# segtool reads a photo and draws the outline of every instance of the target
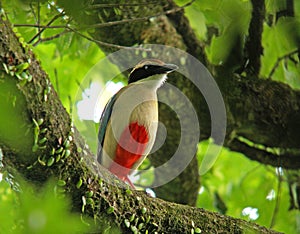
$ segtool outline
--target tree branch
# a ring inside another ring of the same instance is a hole
[[[52,36],[45,38],[41,38],[36,42],[33,45],[35,46],[40,43],[43,42],[52,40],[71,32],[75,33],[84,38],[101,46],[110,47],[118,49],[140,50],[143,51],[150,51],[150,49],[143,48],[139,47],[131,47],[114,44],[101,41],[90,37],[67,25],[63,26],[60,25],[56,26],[51,26],[50,24],[45,26],[41,25],[27,24],[16,24],[13,26],[18,27],[33,27],[42,28],[42,30],[40,30],[38,34],[36,34],[33,38],[34,39],[38,36],[40,36],[42,32],[46,29],[65,29],[65,30]],[[31,39],[28,43],[32,42],[33,40]]]
[[[58,38],[68,33],[70,33],[70,31],[66,30],[63,31],[52,36],[47,37],[43,38],[39,37],[39,40],[34,43],[33,42],[33,46],[37,46],[39,44],[44,42],[53,40]]]
[[[30,60],[29,66],[23,66],[23,72],[30,74],[33,79],[19,80],[13,72],[7,73],[5,69],[0,70],[1,85],[10,83],[13,89],[5,91],[21,96],[17,100],[23,100],[26,104],[19,106],[25,109],[27,120],[35,119],[34,124],[26,125],[31,133],[30,138],[34,136],[34,141],[27,145],[38,143],[37,149],[25,147],[22,145],[16,148],[5,141],[1,134],[0,141],[0,146],[3,151],[3,162],[6,167],[11,166],[27,179],[37,184],[41,184],[51,177],[66,181],[65,191],[71,198],[74,211],[81,212],[94,218],[99,234],[106,229],[105,222],[110,222],[109,226],[116,224],[124,233],[136,230],[143,232],[178,233],[188,233],[196,229],[208,233],[217,233],[221,230],[225,233],[257,232],[264,233],[277,233],[252,223],[196,208],[166,202],[159,199],[151,198],[146,193],[121,188],[116,185],[122,185],[122,181],[117,181],[109,172],[94,162],[94,157],[85,145],[75,128],[73,128],[69,117],[59,100],[46,74],[41,68],[31,51],[22,47],[17,38],[13,33],[9,23],[0,17],[0,64],[10,64],[10,69]],[[4,109],[1,116],[8,119],[11,114],[9,109]],[[12,134],[17,134],[24,129],[16,128]],[[9,99],[7,105],[15,105]],[[48,139],[41,143],[40,137]],[[17,109],[12,109],[14,115]]]
[[[170,14],[168,14],[168,17],[173,24],[177,31],[182,35],[184,43],[187,45],[187,52],[192,55],[199,59],[205,66],[208,66],[207,59],[205,53],[204,45],[198,40],[195,33],[190,26],[189,21],[185,15],[184,16],[184,11],[178,11]],[[176,8],[176,4],[172,1],[168,1],[169,5],[165,8],[168,9],[174,9]],[[191,5],[193,1],[187,5],[185,6]]]
[[[93,4],[87,7],[87,9],[93,9],[104,8],[121,7],[128,7],[143,6],[147,6],[155,4],[157,4],[157,2],[155,1],[149,1],[151,2],[143,3],[103,3]]]
[[[31,44],[38,36],[39,38],[39,40],[41,35],[45,30],[47,28],[42,28],[41,31],[39,27],[38,30],[39,30],[38,33],[31,38],[28,43]],[[55,20],[61,17],[66,13],[62,12],[56,15],[48,22],[46,26],[50,26]],[[39,20],[37,24],[38,25],[40,25]]]
[[[247,67],[246,67],[249,72],[255,76],[258,76],[259,74],[260,69],[261,65],[261,60],[260,58],[263,53],[262,40],[263,27],[263,23],[265,18],[265,1],[263,0],[251,0],[252,6],[253,7],[252,11],[252,15],[249,27],[249,35],[247,39],[246,46],[246,51],[248,62]]]
[[[300,152],[299,154],[300,124],[300,92],[292,89],[287,85],[276,81],[259,79],[238,79],[236,76],[229,85],[236,88],[228,90],[223,88],[223,93],[226,97],[228,109],[228,127],[227,132],[228,136],[225,145],[233,150],[244,153],[247,157],[265,164],[269,164],[277,167],[292,168],[300,168],[299,162]],[[281,151],[280,155],[258,149],[249,145],[233,140],[237,136],[241,136],[256,144],[262,145],[266,148],[277,148]],[[231,82],[229,78],[227,81]],[[243,101],[241,102],[241,96]]]
[[[240,142],[235,143],[229,136],[234,132],[258,144],[264,145],[267,147],[276,147],[284,149],[299,149],[300,130],[300,92],[292,89],[287,85],[275,81],[259,79],[250,72],[248,77],[237,77],[229,72],[225,69],[218,66],[211,68],[222,93],[227,108],[228,126],[227,130],[228,134],[225,144],[228,148],[239,151],[238,147]],[[91,36],[96,39],[108,38],[114,43],[124,43],[127,45],[131,45],[137,42],[148,43],[156,43],[169,45],[184,49],[204,61],[206,56],[202,57],[203,51],[203,45],[198,41],[189,41],[189,38],[195,38],[191,30],[188,30],[188,22],[180,11],[175,14],[170,14],[167,18],[161,17],[152,22],[138,22],[121,26],[115,25],[109,29],[104,29],[98,30]],[[258,50],[262,51],[261,42],[262,26],[264,18],[264,1],[255,1],[253,9],[252,23],[249,29],[248,49],[252,54],[252,60],[255,73],[259,73],[261,53],[257,53]],[[177,87],[184,91],[187,96],[191,99],[198,112],[201,125],[201,136],[205,138],[209,136],[210,132],[210,114],[206,108],[206,103],[198,92],[187,82],[181,82],[182,78],[176,78],[174,82]],[[248,146],[244,153],[249,153],[249,158],[253,159],[265,164],[278,165],[278,157],[260,150],[256,158],[257,149]],[[298,167],[298,163],[300,155],[287,153],[280,156],[280,166],[289,168],[292,167]],[[103,15],[101,19],[105,22],[113,19],[131,18],[136,15],[131,12],[124,12],[120,15],[115,15],[112,11],[106,19],[105,14],[99,9],[98,14]],[[172,114],[162,112],[163,118],[169,122],[171,118]],[[163,154],[156,158],[167,158],[166,149],[164,149]],[[181,186],[182,181],[179,181],[172,187]],[[258,23],[260,30],[256,31],[255,22]],[[176,131],[173,124],[171,128],[172,134]],[[146,9],[147,14],[151,15],[150,9]],[[159,12],[158,6],[153,10]],[[167,148],[171,149],[173,145],[168,145]],[[261,10],[258,12],[254,12],[256,8]],[[165,193],[167,197],[171,197],[169,193]],[[194,175],[187,178],[195,178],[194,174],[190,174]],[[102,48],[108,52],[113,51]],[[179,191],[179,197],[183,191]],[[241,145],[241,152],[244,146]],[[170,25],[169,18],[172,22]],[[256,79],[249,79],[255,77]]]
[[[132,18],[133,19],[123,19],[118,21],[114,21],[103,23],[89,25],[86,27],[91,28],[89,27],[96,28],[100,28],[108,26],[112,26],[116,25],[123,24],[131,22],[135,22],[146,21],[152,18],[160,17],[160,16],[172,14],[182,10],[187,7],[191,5],[195,0],[191,0],[191,1],[187,3],[180,7],[177,6],[171,9],[155,14],[149,16]]]
[[[180,7],[172,7],[165,9],[163,7],[167,1],[162,1],[150,8],[143,6],[135,7],[135,11],[124,10],[120,9],[117,15],[114,9],[105,8],[105,10],[101,8],[94,12],[87,21],[92,25],[110,24],[110,22],[116,22],[110,27],[106,27],[96,28],[90,35],[93,39],[102,41],[105,40],[110,43],[131,46],[137,43],[142,44],[164,44],[179,48],[185,48],[182,38],[168,19],[165,14],[180,11],[188,5]],[[198,173],[198,167],[197,160],[195,157],[188,167],[174,180],[167,184],[156,189],[155,192],[158,197],[185,204],[195,204],[200,184]],[[163,122],[168,132],[168,136],[163,146],[150,158],[152,165],[157,166],[166,161],[175,153],[176,145],[180,138],[180,128],[178,124],[178,119],[173,117],[174,113],[164,105],[160,105],[160,122]],[[185,142],[182,157],[195,153],[196,145],[195,141],[187,138],[182,140]],[[186,93],[193,101],[198,102],[191,97],[195,94],[192,82],[185,82],[185,87]],[[168,80],[173,80],[176,87],[181,87],[184,78],[178,74],[173,74],[176,78]],[[104,47],[100,45],[102,50],[108,54],[117,50],[111,47]],[[159,53],[147,53],[147,56],[154,56],[159,58],[164,51],[159,51]],[[61,6],[68,12],[72,12],[68,5],[61,1]],[[71,16],[78,22],[82,22],[82,18],[76,13]],[[119,57],[124,62],[131,60],[127,57]],[[143,54],[139,53],[134,55],[133,59],[141,56]],[[167,97],[172,94],[166,91],[163,95]],[[155,175],[155,179],[161,178],[160,175]],[[126,21],[131,22],[119,24],[118,22],[125,22]],[[164,92],[161,88],[159,95]],[[138,3],[146,3],[147,1],[141,1]],[[175,170],[175,168],[168,168],[168,170]],[[173,55],[168,55],[171,60]],[[113,1],[109,3],[118,3]],[[133,21],[130,19],[137,19]],[[170,173],[166,171],[163,173]]]
[[[295,16],[294,9],[294,0],[286,0],[286,9],[282,10],[278,12],[276,12],[276,22],[280,19],[278,18],[285,17],[293,17]]]
[[[270,73],[267,78],[270,79],[271,79],[273,75],[278,67],[281,61],[288,58],[291,58],[292,55],[299,53],[299,49],[295,49],[297,50],[291,51],[291,52],[280,57],[279,57],[271,70]]]
[[[231,150],[237,151],[247,155],[248,158],[261,162],[265,164],[271,165],[275,167],[282,167],[292,169],[296,169],[300,168],[300,159],[299,161],[300,154],[298,149],[298,152],[294,154],[291,152],[284,152],[284,153],[280,155],[280,154],[277,155],[273,153],[267,151],[263,149],[259,149],[252,146],[250,146],[246,143],[236,138],[231,142],[230,141],[230,146]]]
[[[180,7],[177,7],[173,9],[166,10],[166,11],[155,14],[149,16],[132,18],[128,19],[109,21],[111,22],[105,22],[93,24],[82,26],[81,27],[76,30],[79,30],[93,28],[98,28],[109,27],[117,25],[120,25],[128,23],[138,22],[142,21],[146,21],[152,18],[154,18],[165,15],[171,14],[176,12],[181,11],[186,7],[190,6],[195,0],[193,0]],[[69,27],[67,24],[66,26],[60,25],[56,25],[52,26],[47,24],[48,25],[32,24],[16,24],[13,26],[18,27],[35,27],[45,29],[50,28],[57,29],[61,28],[68,29]]]

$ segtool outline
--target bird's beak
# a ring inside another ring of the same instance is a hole
[[[159,65],[155,66],[153,70],[155,74],[160,74],[169,73],[179,68],[177,67],[179,66],[172,64],[161,64],[163,65]]]
[[[174,64],[164,64],[162,67],[163,70],[167,73],[169,73],[173,71],[178,69],[178,66]]]

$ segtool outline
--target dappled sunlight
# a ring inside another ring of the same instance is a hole
[[[98,82],[96,81],[91,83],[90,87],[86,88],[82,93],[82,100],[78,101],[77,106],[77,113],[80,120],[92,120],[95,122],[99,122],[99,120],[104,109],[105,105],[112,96],[124,86],[123,83],[119,82],[115,83],[112,81],[107,82],[107,83],[104,87]]]

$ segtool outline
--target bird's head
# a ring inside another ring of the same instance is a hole
[[[177,65],[164,63],[163,61],[156,59],[146,59],[148,60],[143,60],[136,65],[132,70],[129,76],[128,83],[128,84],[135,83],[142,83],[148,81],[157,81],[157,87],[161,86],[163,84],[167,77],[166,75],[171,72],[177,69],[178,67]]]

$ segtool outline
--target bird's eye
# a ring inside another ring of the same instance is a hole
[[[145,64],[144,69],[147,70],[148,68],[147,64],[146,66]]]

